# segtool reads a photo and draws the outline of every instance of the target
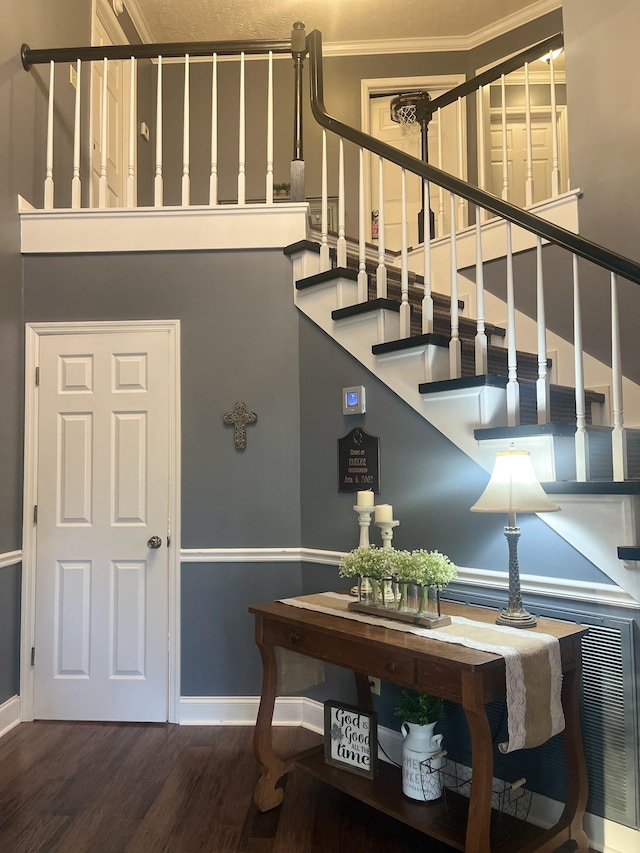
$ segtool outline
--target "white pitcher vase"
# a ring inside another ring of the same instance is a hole
[[[443,735],[434,733],[435,722],[425,725],[403,722],[401,726],[401,731],[403,735],[403,756],[402,773],[403,793],[410,798],[422,801],[438,799],[442,794],[440,775],[438,768],[444,763],[444,759],[437,759],[431,763],[430,769],[434,772],[421,772],[421,763],[427,760],[440,751]]]

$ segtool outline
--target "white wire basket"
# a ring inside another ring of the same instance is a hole
[[[433,766],[437,763],[428,760],[421,763],[421,778],[424,792],[432,791],[440,787],[444,809],[440,822],[448,826],[459,828],[461,819],[461,813],[468,810],[472,781],[472,768],[450,760],[440,761],[440,767]],[[512,782],[493,777],[492,783],[491,804],[492,808],[491,837],[492,841],[497,844],[504,842],[517,829],[519,821],[526,821],[531,807],[532,792],[525,788],[526,781],[524,777]],[[438,783],[434,780],[438,775]]]

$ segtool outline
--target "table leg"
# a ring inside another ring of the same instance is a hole
[[[587,836],[583,829],[583,821],[588,795],[588,779],[583,746],[579,710],[579,694],[581,667],[579,662],[575,668],[565,672],[563,678],[562,702],[565,719],[564,741],[568,782],[566,802],[560,822],[568,824],[570,828],[570,838],[577,842],[577,850],[581,853],[587,853],[589,846]],[[581,660],[578,652],[577,661]]]
[[[465,853],[490,853],[490,844],[491,797],[493,774],[493,752],[491,732],[483,700],[483,687],[481,677],[471,672],[464,672],[462,680],[462,704],[470,731],[473,773],[465,845]]]
[[[283,760],[276,755],[273,748],[271,732],[273,713],[277,688],[277,665],[274,646],[257,642],[263,665],[263,678],[261,698],[254,734],[253,747],[254,754],[262,769],[261,775],[255,788],[254,797],[255,804],[260,811],[267,811],[281,804],[285,792],[276,786],[277,782],[289,769]]]

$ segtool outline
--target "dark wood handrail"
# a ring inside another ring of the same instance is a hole
[[[521,68],[526,63],[537,60],[554,50],[563,47],[564,43],[563,33],[558,33],[553,36],[516,54],[457,86],[437,98],[433,99],[427,106],[428,113],[433,114],[437,109],[442,108],[456,101],[460,98],[466,97],[481,87],[490,84],[501,77]]]
[[[220,56],[246,54],[265,54],[271,52],[279,54],[290,54],[292,49],[290,40],[254,40],[245,41],[195,42],[96,46],[92,47],[74,47],[51,49],[31,49],[26,43],[21,46],[21,58],[25,70],[29,70],[33,65],[52,62],[97,61],[105,58],[109,60],[146,59],[184,57],[187,53],[191,57],[210,56],[214,53]]]
[[[391,146],[341,122],[327,113],[324,104],[323,70],[322,65],[322,35],[316,29],[308,35],[307,43],[309,55],[311,105],[313,116],[321,126],[411,172],[494,214],[634,283],[640,284],[640,265],[599,245],[463,181],[419,159],[406,154]]]

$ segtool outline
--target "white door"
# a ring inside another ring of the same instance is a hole
[[[170,458],[169,435],[169,334],[165,331],[136,330],[89,334],[41,335],[39,351],[35,628],[34,717],[41,719],[158,721],[167,720],[168,636],[168,511]],[[151,548],[153,535],[159,537],[161,547]]]
[[[550,110],[539,110],[531,112],[531,139],[532,157],[533,203],[552,198],[553,140],[553,134]],[[507,114],[507,175],[509,191],[508,201],[521,207],[526,207],[527,153],[527,129],[524,115],[510,110]],[[503,185],[503,146],[502,119],[500,111],[492,111],[490,119],[490,163],[488,191],[501,197]],[[567,110],[563,105],[558,111],[558,155],[561,186],[567,184],[568,162],[564,117]]]

